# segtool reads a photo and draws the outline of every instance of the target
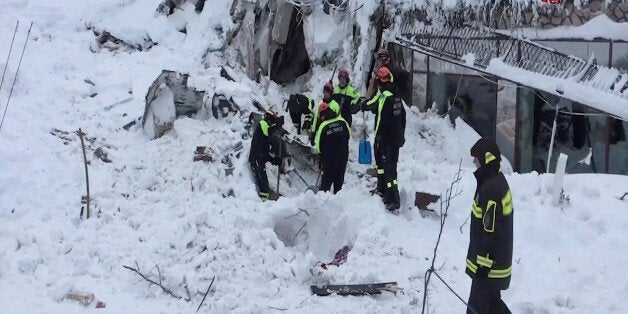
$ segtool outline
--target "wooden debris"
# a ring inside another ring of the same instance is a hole
[[[94,300],[94,295],[93,293],[85,292],[73,292],[66,294],[65,299],[68,299],[78,301],[81,305],[85,306],[89,306]]]

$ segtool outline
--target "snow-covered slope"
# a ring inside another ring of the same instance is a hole
[[[21,22],[14,49],[24,43],[26,21],[35,23],[0,136],[0,289],[1,313],[78,312],[193,312],[199,304],[211,280],[216,277],[202,309],[207,312],[272,312],[282,308],[290,312],[419,312],[422,305],[423,282],[439,229],[438,220],[421,217],[412,204],[414,191],[441,193],[448,187],[462,157],[464,171],[460,194],[451,205],[436,263],[440,275],[466,299],[471,282],[464,273],[470,204],[475,187],[468,150],[475,135],[451,128],[447,121],[431,114],[409,110],[406,146],[402,147],[398,172],[404,207],[400,216],[387,214],[379,200],[367,192],[374,181],[357,175],[366,168],[357,164],[357,140],[351,143],[351,159],[344,188],[338,195],[303,193],[305,186],[283,180],[280,189],[287,196],[275,202],[259,203],[246,163],[248,141],[244,141],[244,152],[236,162],[233,176],[226,176],[221,161],[207,164],[191,160],[196,145],[210,146],[220,157],[242,139],[245,119],[203,120],[177,118],[170,133],[151,141],[138,126],[125,131],[120,127],[143,114],[146,89],[164,68],[190,73],[196,87],[228,92],[247,100],[251,93],[263,93],[249,80],[229,84],[218,78],[222,55],[218,52],[210,53],[208,70],[201,66],[201,55],[208,49],[222,46],[222,32],[230,27],[229,1],[214,1],[198,16],[190,5],[168,17],[154,14],[159,1],[149,0],[107,2],[67,1],[8,2],[0,12],[0,57],[5,57],[17,17]],[[561,208],[550,207],[552,175],[509,174],[515,209],[515,232],[513,282],[503,297],[515,313],[603,313],[628,311],[628,274],[625,267],[628,221],[628,204],[615,198],[627,191],[628,179],[624,176],[598,175],[567,175],[564,188],[570,202]],[[318,261],[328,262],[343,245],[353,246],[345,265],[330,269],[327,279],[334,284],[397,280],[404,292],[370,297],[312,297],[308,286],[322,279],[313,277],[308,270]],[[90,220],[79,220],[80,198],[85,192],[82,153],[75,131],[80,127],[90,137],[97,137],[91,147],[105,147],[112,162],[104,163],[88,151],[91,192],[96,211]],[[108,30],[129,41],[149,37],[159,44],[144,52],[90,52],[96,43],[86,24]],[[465,307],[435,278],[430,284],[429,308],[438,313],[460,313]],[[63,296],[72,291],[88,291],[107,304],[105,309],[84,308]],[[122,266],[138,267],[173,292],[184,299],[173,298]],[[270,83],[265,101],[278,104],[286,97],[276,85]],[[19,55],[14,50],[7,73],[15,73]],[[0,109],[4,110],[8,85],[6,81],[0,92]],[[49,133],[54,128],[68,132],[66,141]],[[187,37],[175,30],[187,22]],[[274,186],[275,169],[268,168]],[[362,115],[356,115],[355,124],[360,126]],[[312,78],[329,77],[321,71]]]

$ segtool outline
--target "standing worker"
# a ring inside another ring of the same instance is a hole
[[[278,194],[272,192],[270,188],[266,170],[266,162],[269,161],[274,165],[280,165],[282,161],[280,156],[271,156],[271,142],[270,137],[273,133],[281,128],[283,120],[273,109],[266,111],[263,118],[259,122],[254,131],[251,143],[249,158],[249,164],[254,176],[258,191],[258,194],[262,201],[273,200],[277,200]]]
[[[321,180],[320,189],[328,192],[333,184],[334,189],[334,194],[341,190],[344,181],[344,177],[348,160],[348,144],[350,136],[350,128],[347,122],[338,113],[331,109],[327,103],[323,103],[318,107],[318,112],[321,119],[321,123],[317,130],[315,137],[315,145],[316,151],[320,154]]]
[[[410,73],[406,70],[395,65],[387,49],[383,48],[377,52],[377,57],[374,68],[376,72],[381,67],[387,67],[391,73],[391,82],[395,85],[398,97],[400,97],[409,107],[411,104],[412,83]],[[370,97],[377,92],[377,72],[371,79],[367,92],[368,97]]]
[[[336,113],[336,114],[340,114],[340,106],[336,99],[337,95],[336,97],[333,93],[334,89],[333,84],[328,82],[324,85],[322,101],[319,105],[319,107],[324,103],[326,103],[330,109]],[[313,146],[314,144],[314,140],[319,124],[320,126],[321,120],[318,113],[320,112],[318,109],[314,111],[314,117],[313,117],[310,129],[310,141]]]
[[[361,96],[356,90],[350,83],[349,73],[347,69],[341,68],[338,75],[339,84],[334,87],[333,93],[335,98],[338,102],[340,106],[340,112],[344,120],[351,126],[352,124],[352,114],[354,111],[352,107],[357,107],[357,103]]]
[[[494,140],[486,138],[482,138],[473,145],[470,152],[477,169],[474,173],[477,181],[477,185],[472,207],[470,230],[470,239],[466,261],[466,273],[473,279],[468,304],[467,313],[511,313],[501,298],[501,290],[506,290],[510,285],[513,247],[513,209],[512,198],[509,186],[503,174],[499,171],[501,156],[500,151]]]
[[[383,196],[383,200],[387,210],[392,212],[397,211],[400,207],[400,200],[397,177],[397,165],[399,154],[399,149],[405,144],[405,136],[406,114],[405,109],[401,100],[396,94],[396,87],[391,83],[392,75],[387,67],[380,67],[377,72],[377,87],[378,91],[373,98],[363,105],[363,110],[370,110],[375,113],[375,131],[374,152],[377,169],[377,191],[379,195]]]

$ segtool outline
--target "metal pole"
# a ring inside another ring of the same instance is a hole
[[[279,138],[279,155],[280,161],[278,165],[277,182],[276,188],[277,198],[279,197],[279,189],[281,172],[282,164],[283,164],[282,149],[283,142],[281,138]]]
[[[553,149],[555,137],[557,122],[557,118],[559,110],[558,103],[556,106],[555,115],[553,123],[552,132],[548,155],[546,169],[546,173],[549,173],[550,165]]]
[[[86,219],[89,219],[90,215],[90,199],[89,184],[88,169],[87,164],[86,153],[83,136],[86,134],[82,132],[81,128],[79,128],[78,133],[78,134],[80,138],[82,148],[84,160],[84,166],[86,178],[86,194],[87,192],[86,201]]]

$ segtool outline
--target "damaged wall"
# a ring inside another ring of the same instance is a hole
[[[252,2],[247,1],[235,0],[232,7],[231,14],[234,21],[237,25],[236,29],[229,35],[228,43],[233,47],[236,54],[236,60],[247,69],[249,77],[259,82],[259,75],[270,75],[272,80],[278,83],[284,83],[293,81],[299,76],[310,70],[310,61],[304,43],[302,13],[291,4],[284,1],[271,0]]]
[[[189,116],[199,111],[203,105],[204,91],[197,91],[195,87],[188,86],[188,81],[189,75],[167,70],[163,70],[157,79],[151,84],[145,97],[145,109],[142,121],[142,125],[146,134],[150,137],[155,138],[159,137],[172,127],[175,118],[182,115]]]
[[[365,2],[373,2],[376,0],[369,0],[362,2],[333,0],[332,5],[318,1],[309,2],[301,1],[301,5],[295,6],[289,2],[278,0],[260,0],[256,1],[234,0],[231,12],[232,19],[237,26],[228,35],[228,44],[238,63],[246,69],[249,77],[259,82],[261,76],[269,76],[275,82],[281,84],[291,83],[304,74],[308,73],[313,66],[329,67],[335,65],[342,67],[349,67],[351,72],[362,73],[364,69],[361,65],[374,47],[369,17],[371,13],[362,7]],[[365,47],[370,43],[371,48],[367,52]],[[361,29],[361,25],[369,25],[367,29]],[[364,17],[359,23],[356,17]],[[359,69],[355,69],[356,64],[360,65]],[[359,6],[355,9],[352,5]]]

